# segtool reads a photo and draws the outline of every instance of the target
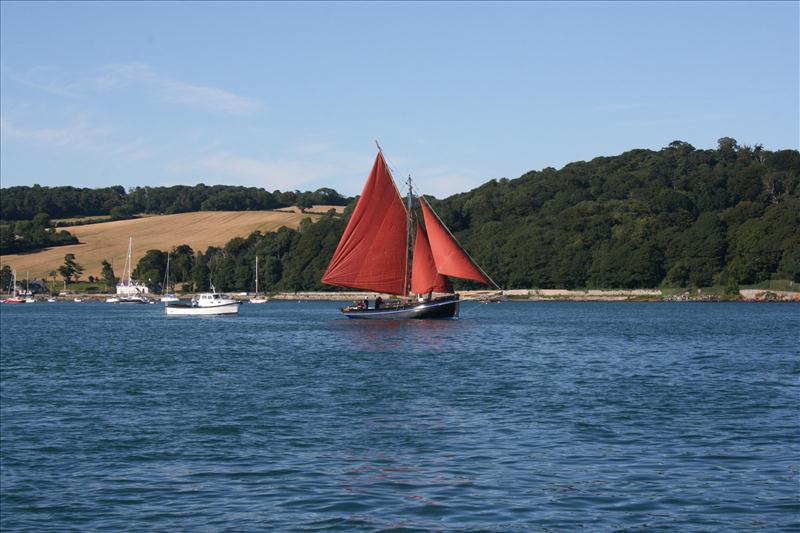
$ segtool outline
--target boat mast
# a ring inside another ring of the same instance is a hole
[[[255,292],[256,298],[258,295],[258,257],[256,254],[255,263]]]
[[[406,183],[408,187],[407,206],[407,239],[406,256],[405,283],[406,293],[408,296],[411,292],[410,286],[411,282],[409,274],[409,270],[411,251],[413,244],[413,237],[412,233],[413,223],[413,192],[411,176],[409,173]]]
[[[128,285],[130,286],[132,282],[132,235],[129,239],[128,262]]]
[[[168,255],[167,260],[165,276],[164,285],[162,288],[162,294],[169,293],[169,269],[170,257],[170,253],[168,250]]]

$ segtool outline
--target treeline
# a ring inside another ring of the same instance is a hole
[[[642,288],[662,286],[697,286],[750,284],[772,279],[788,279],[800,283],[800,153],[796,150],[767,151],[761,146],[741,146],[733,138],[721,138],[716,150],[698,150],[686,142],[675,141],[660,151],[634,150],[618,155],[569,164],[559,170],[551,168],[527,173],[517,180],[493,180],[472,191],[432,203],[469,252],[501,286],[512,288]]]
[[[195,251],[187,245],[178,246],[169,251],[149,250],[138,262],[133,274],[134,278],[147,284],[152,289],[165,291],[164,283],[168,252],[169,256],[170,287],[192,292],[208,290],[212,283],[219,291],[244,291],[253,292],[255,288],[255,257],[259,256],[259,290],[267,292],[313,290],[332,290],[319,281],[346,225],[344,217],[330,213],[322,216],[316,223],[308,219],[302,221],[298,230],[283,227],[275,232],[264,233],[255,232],[245,238],[239,237],[232,239],[223,247],[210,247],[204,251]]]
[[[350,199],[342,196],[333,189],[323,188],[313,191],[278,191],[270,192],[260,188],[222,185],[209,186],[200,184],[195,186],[139,187],[127,191],[121,186],[94,189],[70,187],[15,186],[0,190],[0,218],[5,221],[32,220],[37,214],[44,213],[53,219],[99,215],[109,215],[116,219],[129,217],[136,213],[170,214],[205,210],[209,211],[230,210],[267,210],[293,206],[308,207],[316,204],[337,205],[346,205]]]
[[[8,254],[24,252],[49,247],[79,243],[78,239],[67,231],[54,229],[49,218],[46,214],[40,213],[31,220],[21,221],[12,224],[0,224],[0,254]]]
[[[465,248],[500,286],[506,288],[605,288],[702,287],[717,284],[736,290],[739,285],[780,279],[800,282],[800,153],[796,150],[767,151],[760,146],[741,146],[732,138],[722,138],[715,150],[699,150],[679,140],[658,151],[635,150],[616,156],[569,164],[559,170],[548,168],[511,180],[493,180],[474,190],[431,203]],[[256,255],[259,259],[259,287],[265,291],[337,290],[320,282],[354,205],[352,200],[342,216],[327,214],[314,224],[307,218],[296,231],[285,227],[273,233],[255,233],[203,251],[181,246],[170,252],[171,279],[180,290],[207,291],[211,281],[221,291],[254,291]],[[151,250],[138,262],[135,278],[159,289],[166,265],[166,251]]]
[[[739,284],[752,284],[776,278],[800,282],[800,154],[797,150],[768,151],[759,146],[741,146],[732,138],[722,138],[716,150],[699,150],[679,140],[659,151],[635,150],[616,156],[569,164],[559,170],[551,168],[525,174],[516,180],[492,180],[477,189],[439,201],[431,199],[432,204],[462,244],[500,286],[507,288],[603,288],[702,287],[720,283],[735,291]],[[233,239],[224,247],[185,255],[185,266],[173,279],[190,283],[195,290],[206,289],[209,278],[220,291],[254,290],[254,255],[259,254],[261,286],[270,291],[336,290],[319,282],[344,228],[352,203],[343,217],[325,216],[318,223],[304,222],[299,231],[284,228],[278,232]],[[160,280],[167,255],[153,250],[140,278]]]

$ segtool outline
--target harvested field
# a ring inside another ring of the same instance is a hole
[[[205,211],[170,215],[156,216],[71,227],[67,229],[80,240],[81,244],[57,247],[30,253],[0,256],[0,264],[12,266],[22,276],[29,271],[31,279],[47,277],[49,273],[63,264],[65,254],[71,253],[75,254],[77,262],[84,267],[83,280],[90,275],[100,276],[102,259],[112,261],[117,276],[121,274],[127,253],[128,238],[133,236],[133,253],[134,265],[150,249],[168,250],[177,245],[187,244],[197,251],[205,251],[208,246],[222,246],[236,236],[245,237],[254,231],[269,232],[284,227],[297,228],[303,218],[318,219],[318,214],[302,214],[298,212],[254,211],[229,212],[221,211]]]

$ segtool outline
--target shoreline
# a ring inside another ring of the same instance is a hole
[[[737,296],[703,293],[702,289],[672,294],[665,294],[660,290],[573,290],[551,289],[516,289],[504,291],[498,299],[498,291],[460,291],[462,301],[478,301],[488,299],[492,301],[586,301],[609,302],[794,302],[800,302],[800,292],[782,291],[762,289],[742,289]],[[369,292],[340,292],[304,291],[302,292],[286,292],[267,294],[268,300],[289,301],[351,301],[367,299],[373,300],[378,296],[388,300],[392,295]],[[116,294],[100,293],[84,293],[76,292],[56,297],[56,301],[71,301],[78,298],[84,301],[103,301]],[[228,292],[227,295],[234,299],[245,301],[254,296],[252,293],[236,293]],[[190,299],[193,293],[180,294],[180,298]],[[159,302],[160,295],[148,296]],[[39,295],[37,300],[46,300],[46,295]]]

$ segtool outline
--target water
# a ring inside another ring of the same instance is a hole
[[[287,530],[632,531],[788,530],[800,527],[800,433],[798,423],[800,306],[763,304],[510,302],[499,305],[464,304],[462,319],[454,321],[362,322],[339,318],[335,303],[271,302],[262,306],[243,305],[239,318],[165,317],[161,306],[58,303],[2,307],[0,528],[4,531],[214,531]]]

